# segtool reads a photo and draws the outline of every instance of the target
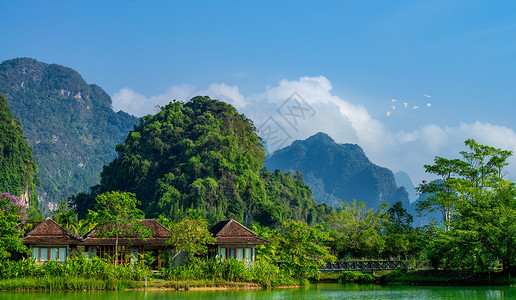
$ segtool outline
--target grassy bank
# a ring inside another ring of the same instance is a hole
[[[307,279],[294,277],[274,264],[264,261],[256,262],[252,267],[246,267],[244,263],[233,260],[220,262],[213,259],[207,260],[195,258],[185,264],[178,267],[161,268],[161,274],[154,274],[142,263],[120,265],[116,266],[99,258],[87,259],[80,255],[68,259],[66,263],[62,264],[54,261],[39,265],[32,260],[23,259],[19,261],[0,261],[0,290],[120,290],[144,288],[187,290],[193,288],[267,288],[293,286],[303,286],[309,284]]]
[[[429,270],[421,270],[419,271],[410,271],[408,272],[394,271],[382,277],[382,282],[388,284],[411,285],[453,285],[476,286],[507,285],[505,286],[516,285],[516,277],[511,277],[510,273],[498,272],[486,272],[480,273],[472,272],[440,270],[439,271]]]
[[[21,291],[26,290],[43,290],[47,291],[64,290],[121,290],[138,288],[144,286],[144,282],[124,279],[110,279],[102,280],[90,278],[82,278],[78,277],[74,278],[66,277],[59,277],[45,276],[36,278],[34,277],[23,278],[1,279],[0,282],[0,291],[15,290]]]
[[[268,287],[256,282],[229,281],[221,279],[199,279],[169,280],[149,278],[146,286],[144,281],[121,279],[110,279],[104,280],[89,278],[83,278],[57,277],[46,276],[36,278],[36,277],[0,279],[0,291],[55,291],[60,290],[79,291],[105,290],[160,289],[183,290],[210,288],[237,289],[260,289]],[[301,280],[299,281],[291,281],[289,284],[275,287],[292,287],[303,286],[308,283]]]

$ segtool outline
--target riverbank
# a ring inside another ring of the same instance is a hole
[[[512,276],[508,273],[504,272],[483,272],[483,273],[463,271],[436,270],[429,270],[407,271],[395,270],[393,271],[383,271],[374,273],[354,271],[346,272],[326,272],[322,274],[320,279],[310,281],[313,283],[327,282],[328,283],[350,283],[369,284],[392,285],[446,286],[516,286],[516,276]]]
[[[516,276],[511,276],[511,273],[501,272],[484,272],[480,273],[463,271],[436,270],[422,270],[418,271],[410,271],[406,272],[398,271],[394,271],[380,278],[381,283],[397,285],[421,285],[448,286],[452,285],[461,286],[511,286],[516,285]]]
[[[125,290],[153,290],[151,291],[166,290],[184,291],[191,290],[249,290],[264,289],[271,288],[255,282],[233,282],[220,279],[212,280],[185,280],[181,281],[177,280],[151,279],[147,281],[114,279],[110,280],[100,280],[89,278],[43,276],[37,278],[33,277],[8,279],[0,279],[0,291],[78,291]],[[289,288],[302,287],[310,282],[301,280],[288,285],[276,286],[273,288]]]

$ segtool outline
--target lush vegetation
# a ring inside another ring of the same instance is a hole
[[[434,229],[427,248],[428,257],[435,268],[440,267],[450,269],[468,269],[478,271],[486,271],[496,269],[501,266],[505,270],[513,269],[516,265],[516,191],[514,183],[503,178],[504,172],[504,167],[508,164],[507,159],[511,156],[512,152],[479,144],[472,139],[465,142],[470,151],[461,151],[461,159],[449,159],[436,157],[434,164],[425,166],[426,171],[440,176],[440,180],[422,184],[418,189],[422,192],[428,192],[432,193],[419,206],[420,211],[440,211],[444,217],[442,227]]]
[[[248,224],[255,221],[268,226],[277,226],[284,220],[293,219],[313,223],[321,222],[333,210],[325,205],[318,205],[314,202],[309,188],[303,182],[301,177],[279,172],[271,173],[262,167],[265,157],[261,139],[257,136],[255,128],[250,120],[238,113],[234,107],[223,102],[205,97],[196,97],[185,103],[175,101],[165,106],[155,115],[146,115],[128,136],[124,145],[120,144],[116,147],[118,157],[105,167],[101,175],[101,185],[93,188],[91,195],[82,194],[72,198],[80,215],[84,215],[86,209],[90,208],[95,194],[115,190],[134,193],[141,202],[147,216],[156,217],[160,215],[172,219],[180,219],[186,216],[189,209],[195,209],[212,224],[226,218],[231,217]]]
[[[95,211],[90,211],[88,217],[91,222],[97,225],[96,236],[102,238],[115,237],[115,249],[118,249],[119,237],[123,235],[132,235],[144,238],[152,236],[148,227],[143,226],[139,223],[143,218],[143,212],[136,207],[138,201],[133,194],[129,193],[111,192],[107,192],[96,197]],[[118,255],[115,255],[114,261],[116,266],[118,263]]]
[[[12,115],[7,102],[3,95],[0,94],[0,192],[9,193],[16,196],[21,197],[23,202],[31,207],[34,211],[38,211],[38,199],[35,192],[35,186],[39,183],[37,175],[38,173],[38,168],[32,155],[32,151],[24,137],[24,133],[20,122]]]
[[[340,199],[346,202],[351,202],[355,199],[362,201],[370,208],[379,208],[381,203],[386,202],[393,203],[401,200],[407,208],[409,203],[408,196],[404,188],[397,188],[393,173],[388,169],[377,166],[369,160],[360,146],[353,144],[338,144],[326,134],[320,132],[305,140],[295,141],[291,145],[277,151],[265,161],[265,166],[271,170],[278,169],[285,171],[298,170],[304,174],[305,182],[312,190],[317,203],[326,203],[336,208],[340,206]]]
[[[27,214],[25,205],[21,203],[20,198],[6,193],[0,193],[0,260],[10,257],[12,252],[26,252],[26,248],[23,244],[22,239],[23,233],[22,228],[25,224],[27,220]]]
[[[28,145],[32,147],[34,157],[38,165],[41,184],[36,189],[42,210],[48,211],[48,202],[56,204],[70,196],[85,191],[99,182],[99,176],[103,165],[113,160],[116,154],[114,149],[116,144],[121,142],[138,119],[123,112],[115,113],[111,107],[111,98],[97,85],[88,85],[76,71],[59,65],[42,63],[30,58],[22,58],[4,61],[0,66],[0,91],[6,98],[13,115],[21,122]],[[26,162],[9,165],[10,171],[15,171],[16,176],[12,176],[9,180],[17,181],[18,189],[29,187],[29,192],[33,194],[32,180],[37,170],[29,155],[30,149],[19,146],[19,142],[8,136],[0,138],[0,144],[7,142],[7,148],[19,159]],[[20,190],[0,190],[20,195]],[[12,124],[17,126],[16,132],[22,132],[18,122]],[[5,106],[1,104],[0,113],[5,114]],[[2,115],[0,123],[9,120]],[[10,182],[0,178],[0,184]],[[7,169],[2,166],[0,176]],[[23,174],[18,170],[24,166]]]
[[[144,285],[143,281],[151,276],[152,272],[142,261],[133,265],[129,264],[119,265],[116,266],[109,262],[97,257],[88,258],[80,253],[77,253],[67,259],[66,263],[62,264],[56,261],[39,264],[30,259],[23,259],[18,261],[0,260],[0,289],[36,289],[55,290],[64,289],[69,290],[116,289],[114,290],[129,288],[139,287]]]

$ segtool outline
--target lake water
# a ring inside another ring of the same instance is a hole
[[[314,285],[305,288],[291,289],[258,290],[244,291],[153,291],[143,292],[139,291],[103,292],[0,292],[0,300],[45,300],[49,299],[56,300],[64,299],[83,300],[100,299],[104,300],[147,299],[151,300],[182,299],[186,300],[199,299],[238,299],[247,300],[270,299],[376,299],[471,299],[516,299],[516,288],[508,287],[439,287],[395,286],[363,285],[348,284],[344,285],[327,283]]]

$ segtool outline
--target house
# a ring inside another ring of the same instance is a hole
[[[168,240],[170,231],[160,223],[153,219],[143,219],[140,224],[150,229],[151,236],[143,239],[134,235],[127,235],[119,236],[118,247],[118,263],[125,263],[137,261],[139,256],[145,253],[150,253],[156,259],[153,267],[161,267],[162,261],[162,255],[166,250],[165,242]],[[116,237],[101,238],[97,235],[97,227],[84,236],[83,241],[80,245],[85,247],[85,253],[98,256],[104,258],[109,258],[114,261]]]
[[[258,235],[232,218],[220,222],[216,224],[209,230],[216,240],[214,244],[209,247],[209,256],[213,256],[218,255],[220,258],[225,259],[234,258],[240,261],[251,262],[255,262],[255,245],[269,244],[268,240],[258,237]]]
[[[31,230],[27,232],[23,238],[23,242],[31,251],[31,257],[37,262],[45,262],[55,260],[57,260],[63,263],[70,254],[77,250],[77,246],[83,241],[80,238],[76,236],[69,231],[58,224],[50,218],[48,218],[43,221],[35,225]]]

